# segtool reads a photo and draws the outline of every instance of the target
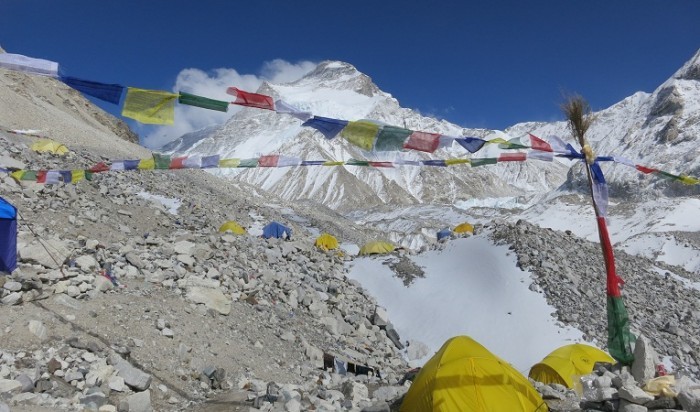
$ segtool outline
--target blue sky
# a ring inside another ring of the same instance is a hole
[[[58,61],[64,74],[91,80],[151,89],[172,90],[183,69],[196,68],[213,77],[214,68],[232,69],[245,86],[264,76],[280,79],[280,72],[290,67],[298,71],[309,62],[338,60],[347,61],[369,76],[383,90],[392,94],[402,105],[468,127],[502,129],[521,121],[549,121],[563,118],[559,109],[563,93],[578,93],[586,97],[595,111],[609,106],[638,91],[652,92],[700,49],[699,0],[536,1],[358,1],[350,2],[298,0],[292,1],[189,1],[1,0],[0,5],[0,45],[8,52]],[[102,107],[118,114],[119,108],[103,103]]]

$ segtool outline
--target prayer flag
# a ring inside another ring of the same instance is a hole
[[[275,110],[274,101],[272,97],[260,94],[247,92],[241,90],[235,87],[229,87],[225,93],[235,96],[236,100],[232,103],[238,105],[263,109]]]
[[[279,156],[277,166],[280,167],[299,166],[301,163],[301,159],[297,157],[287,156]]]
[[[97,173],[106,172],[108,169],[109,171],[109,166],[106,165],[108,164],[104,162],[100,162],[98,163],[89,169],[92,173]]]
[[[110,167],[110,170],[125,170],[125,166],[124,161],[118,160],[117,161],[113,161]]]
[[[548,152],[553,152],[553,149],[551,145],[545,141],[534,135],[533,134],[529,134],[530,139],[531,147],[534,150]]]
[[[85,94],[113,104],[119,104],[124,87],[124,86],[117,84],[106,84],[92,81],[84,80],[73,77],[61,76],[60,79],[69,86]]]
[[[404,148],[409,149],[432,153],[436,150],[439,144],[439,140],[440,134],[423,132],[419,131],[414,131],[408,138],[404,145]]]
[[[366,121],[353,121],[348,123],[346,127],[340,132],[341,136],[354,145],[367,151],[371,151],[374,144],[375,137],[376,137],[379,130],[379,125]]]
[[[498,162],[519,161],[525,161],[527,157],[525,153],[504,153],[500,154],[497,160]]]
[[[264,156],[261,156],[258,161],[258,166],[261,167],[276,167],[279,159],[279,155],[268,155]]]
[[[202,160],[202,156],[198,154],[193,155],[189,156],[183,160],[183,168],[201,168]]]
[[[624,365],[631,365],[634,359],[634,355],[632,349],[632,343],[636,341],[636,337],[630,332],[629,317],[622,298],[620,288],[622,280],[616,273],[613,251],[608,232],[604,216],[597,216],[597,221],[599,232],[599,236],[603,252],[606,271],[607,297],[608,341],[608,350],[612,357]]]
[[[55,170],[50,170],[46,172],[46,176],[45,183],[48,184],[56,184],[60,183],[60,179],[61,175],[59,171]]]
[[[0,68],[2,68],[40,75],[56,77],[58,72],[58,64],[59,63],[47,60],[28,57],[23,55],[7,53],[0,53]]]
[[[630,159],[620,156],[613,156],[613,161],[618,163],[623,164],[627,166],[634,167],[636,168],[636,165]]]
[[[187,93],[183,92],[179,92],[179,96],[178,100],[180,104],[190,105],[216,111],[227,112],[229,105],[229,103],[225,101],[216,100]]]
[[[126,117],[132,118],[142,123],[170,125],[174,124],[174,108],[175,100],[179,95],[163,91],[148,90],[129,87],[127,91],[126,97],[122,111],[122,115]]]
[[[700,184],[700,180],[697,178],[690,176],[681,174],[679,177],[680,180],[683,184],[690,185]]]
[[[349,159],[351,160],[346,161],[345,164],[351,166],[368,166],[369,164],[369,162],[365,160]]]
[[[421,161],[413,160],[400,159],[396,159],[394,162],[395,165],[404,165],[415,166],[419,166],[421,165]]]
[[[236,159],[220,159],[219,162],[219,167],[222,168],[235,168],[239,167],[240,163],[240,159],[234,158]]]
[[[201,159],[201,168],[214,168],[218,167],[220,156],[218,155],[211,155],[207,156],[203,156]]]
[[[135,170],[138,168],[140,161],[141,160],[125,160],[123,161],[124,165],[124,170]]]
[[[636,165],[635,168],[643,173],[648,174],[658,171],[657,169],[649,168],[644,166],[638,165]]]
[[[305,122],[306,121],[313,117],[312,113],[306,111],[302,111],[285,102],[281,100],[277,100],[275,103],[275,110],[279,113],[289,114],[298,119]]]
[[[465,137],[461,138],[457,138],[456,141],[463,147],[471,153],[474,153],[478,151],[483,147],[486,142],[485,140],[479,138],[469,137]]]
[[[327,161],[323,163],[323,166],[340,166],[345,164],[345,162],[339,161]]]
[[[73,170],[71,176],[71,183],[76,183],[86,178],[84,170]]]
[[[446,167],[447,165],[445,161],[443,160],[425,160],[421,162],[423,165],[428,166]]]
[[[496,164],[498,160],[497,158],[472,158],[471,161],[471,165],[472,167],[476,167],[494,164]]]
[[[348,121],[317,116],[314,117],[304,122],[301,126],[306,126],[311,127],[317,130],[323,134],[326,139],[331,139],[335,137],[348,123]]]
[[[549,137],[550,141],[551,141],[551,145],[553,152],[558,153],[569,154],[573,154],[572,152],[570,144],[565,143],[562,139],[555,135]]]
[[[138,164],[138,166],[137,166],[139,170],[151,170],[155,169],[155,161],[153,157],[146,159],[141,159]]]
[[[254,168],[258,166],[258,159],[254,158],[249,158],[251,159],[242,159],[240,162],[238,167],[245,168]]]
[[[527,153],[527,158],[530,159],[535,159],[545,161],[553,161],[554,155],[554,153],[550,152],[535,151],[531,151]]]
[[[47,171],[45,170],[40,170],[36,172],[36,182],[39,183],[46,183],[46,177]]]
[[[499,148],[504,149],[521,149],[528,148],[528,146],[524,145],[521,143],[519,138],[512,138],[505,142],[506,143],[501,143],[499,144]]]
[[[153,153],[154,164],[155,169],[169,169],[170,167],[171,162],[171,158],[169,155],[165,155],[157,153]]]
[[[13,172],[9,175],[17,181],[23,180],[23,177],[26,172],[27,171],[22,170],[18,170]]]
[[[448,166],[460,164],[466,164],[470,163],[470,160],[468,159],[446,159],[444,163]]]
[[[61,170],[63,171],[59,171],[59,173],[61,176],[61,180],[65,183],[71,183],[72,181],[72,172],[68,170]]]
[[[375,151],[399,151],[403,149],[403,146],[406,139],[413,131],[406,129],[393,126],[384,126],[378,133],[375,145]]]
[[[303,166],[319,166],[324,164],[326,162],[322,160],[312,160],[310,161],[302,161],[300,165]]]
[[[379,168],[384,167],[389,168],[393,167],[393,163],[389,161],[369,161],[368,164],[370,166]]]
[[[180,169],[184,168],[184,162],[186,158],[187,160],[187,156],[180,156],[182,157],[172,158],[169,167],[169,169]]]

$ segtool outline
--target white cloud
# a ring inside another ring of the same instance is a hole
[[[183,69],[178,75],[172,90],[176,92],[181,91],[217,100],[232,101],[234,97],[225,93],[227,88],[233,86],[246,91],[255,92],[264,80],[273,83],[287,83],[298,79],[315,68],[317,63],[306,61],[292,63],[279,59],[264,63],[259,75],[253,74],[241,74],[233,68],[219,68],[208,72],[195,68]],[[157,148],[187,133],[214,125],[222,124],[242,108],[231,105],[226,113],[185,105],[175,104],[175,125],[155,127],[142,138],[142,145],[151,148]]]

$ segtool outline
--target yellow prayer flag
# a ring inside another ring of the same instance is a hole
[[[495,143],[502,144],[508,144],[509,142],[502,138],[498,137],[487,141],[488,143],[497,144]]]
[[[469,164],[471,160],[467,159],[447,159],[446,158],[445,163],[447,166],[459,164]]]
[[[221,168],[235,168],[239,167],[240,163],[240,159],[234,158],[230,159],[220,159],[218,165]]]
[[[25,173],[25,171],[23,170],[18,170],[13,172],[9,175],[17,181],[19,182],[22,178]]]
[[[174,110],[175,102],[179,95],[163,91],[141,89],[129,87],[126,96],[122,113],[123,116],[132,118],[142,123],[172,125],[174,122]]]
[[[155,161],[152,157],[147,159],[141,159],[137,167],[140,170],[151,170],[155,169]]]
[[[344,164],[344,162],[340,161],[327,161],[323,163],[323,166],[339,166]]]
[[[368,151],[372,150],[374,142],[379,130],[379,125],[365,121],[351,121],[340,133],[340,135],[354,145]]]
[[[682,183],[687,185],[691,185],[700,184],[700,179],[690,176],[684,175],[680,175],[679,177]]]
[[[72,170],[71,177],[71,183],[76,183],[84,179],[85,179],[85,170]]]

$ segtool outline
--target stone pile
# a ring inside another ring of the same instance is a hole
[[[700,382],[680,372],[673,375],[665,375],[657,376],[659,362],[658,357],[645,338],[639,337],[635,346],[635,360],[631,367],[599,363],[592,374],[581,376],[576,382],[577,388],[569,389],[559,384],[546,385],[539,382],[532,382],[552,412],[605,411],[637,412],[682,410],[689,411],[700,411]]]

